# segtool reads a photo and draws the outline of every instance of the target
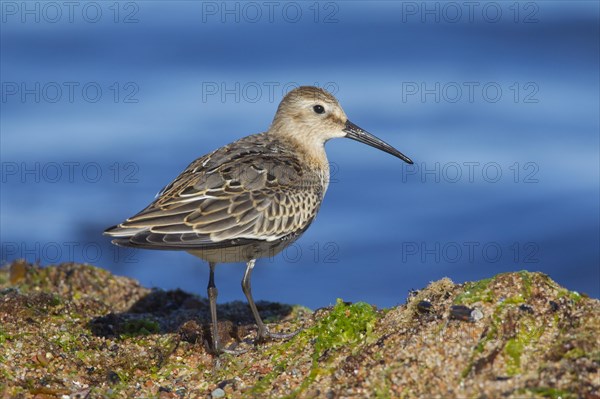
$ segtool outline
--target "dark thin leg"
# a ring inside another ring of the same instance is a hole
[[[258,341],[265,340],[266,338],[285,339],[290,338],[296,335],[298,332],[286,334],[271,333],[263,322],[258,311],[252,296],[251,289],[251,276],[256,260],[254,259],[247,262],[247,267],[242,282],[242,289],[247,299],[256,322],[258,329]]]
[[[209,281],[207,289],[210,306],[211,320],[211,330],[213,345],[213,349],[215,354],[226,353],[237,355],[246,352],[246,350],[236,350],[221,348],[219,338],[216,299],[217,301],[218,292],[214,280],[214,274],[216,263],[209,262],[210,270],[210,274]]]
[[[218,291],[214,282],[214,272],[216,264],[211,262],[209,263],[210,269],[210,275],[207,290],[210,305],[211,321],[211,326],[213,349],[217,355],[220,351],[219,338],[218,331],[216,302],[218,294]]]

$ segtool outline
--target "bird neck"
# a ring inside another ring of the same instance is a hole
[[[328,177],[329,166],[322,138],[315,134],[306,133],[300,134],[293,132],[278,130],[280,131],[274,131],[270,130],[268,134],[284,143],[285,146],[288,147],[296,154],[300,161],[310,166],[311,168],[319,173],[325,172]]]

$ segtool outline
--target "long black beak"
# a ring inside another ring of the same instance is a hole
[[[390,145],[351,122],[347,119],[346,125],[343,131],[347,133],[345,137],[355,140],[373,147],[393,155],[401,159],[409,164],[413,164],[412,160]]]

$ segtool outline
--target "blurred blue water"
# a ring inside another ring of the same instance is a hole
[[[1,223],[2,261],[23,257],[46,264],[69,260],[86,261],[161,288],[177,287],[204,294],[209,269],[187,253],[116,249],[101,234],[103,229],[139,211],[192,160],[239,137],[267,129],[280,98],[296,84],[316,84],[332,90],[354,122],[394,145],[415,161],[415,167],[346,139],[327,143],[333,179],[317,220],[297,244],[275,258],[262,260],[255,271],[254,288],[256,298],[320,307],[334,302],[336,297],[388,306],[405,301],[407,291],[447,275],[458,283],[512,270],[544,271],[568,288],[600,297],[599,214],[599,39],[598,4],[594,2],[539,2],[517,3],[481,3],[470,18],[463,3],[406,2],[278,3],[271,16],[264,3],[143,1],[114,3],[76,3],[72,18],[64,7],[60,18],[46,3],[28,2],[29,14],[21,2],[3,2],[1,33]],[[239,285],[243,265],[221,265],[216,272],[221,301],[243,298]],[[463,10],[458,19],[448,4]]]

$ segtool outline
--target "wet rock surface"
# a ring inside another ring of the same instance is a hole
[[[254,344],[256,329],[246,302],[235,302],[219,305],[219,332],[222,342],[246,353],[215,358],[210,352],[209,313],[208,300],[179,290],[167,291],[146,289],[130,278],[118,277],[96,267],[71,263],[43,268],[19,261],[0,268],[0,398],[129,398],[133,397],[182,398],[290,397],[307,398],[420,397],[543,398],[600,398],[600,302],[563,288],[542,273],[521,272],[501,274],[485,280],[457,285],[445,278],[411,294],[405,305],[380,310],[366,303],[346,303],[340,300],[336,305],[313,312],[303,307],[259,301],[259,310],[273,332],[303,331],[289,340]]]

